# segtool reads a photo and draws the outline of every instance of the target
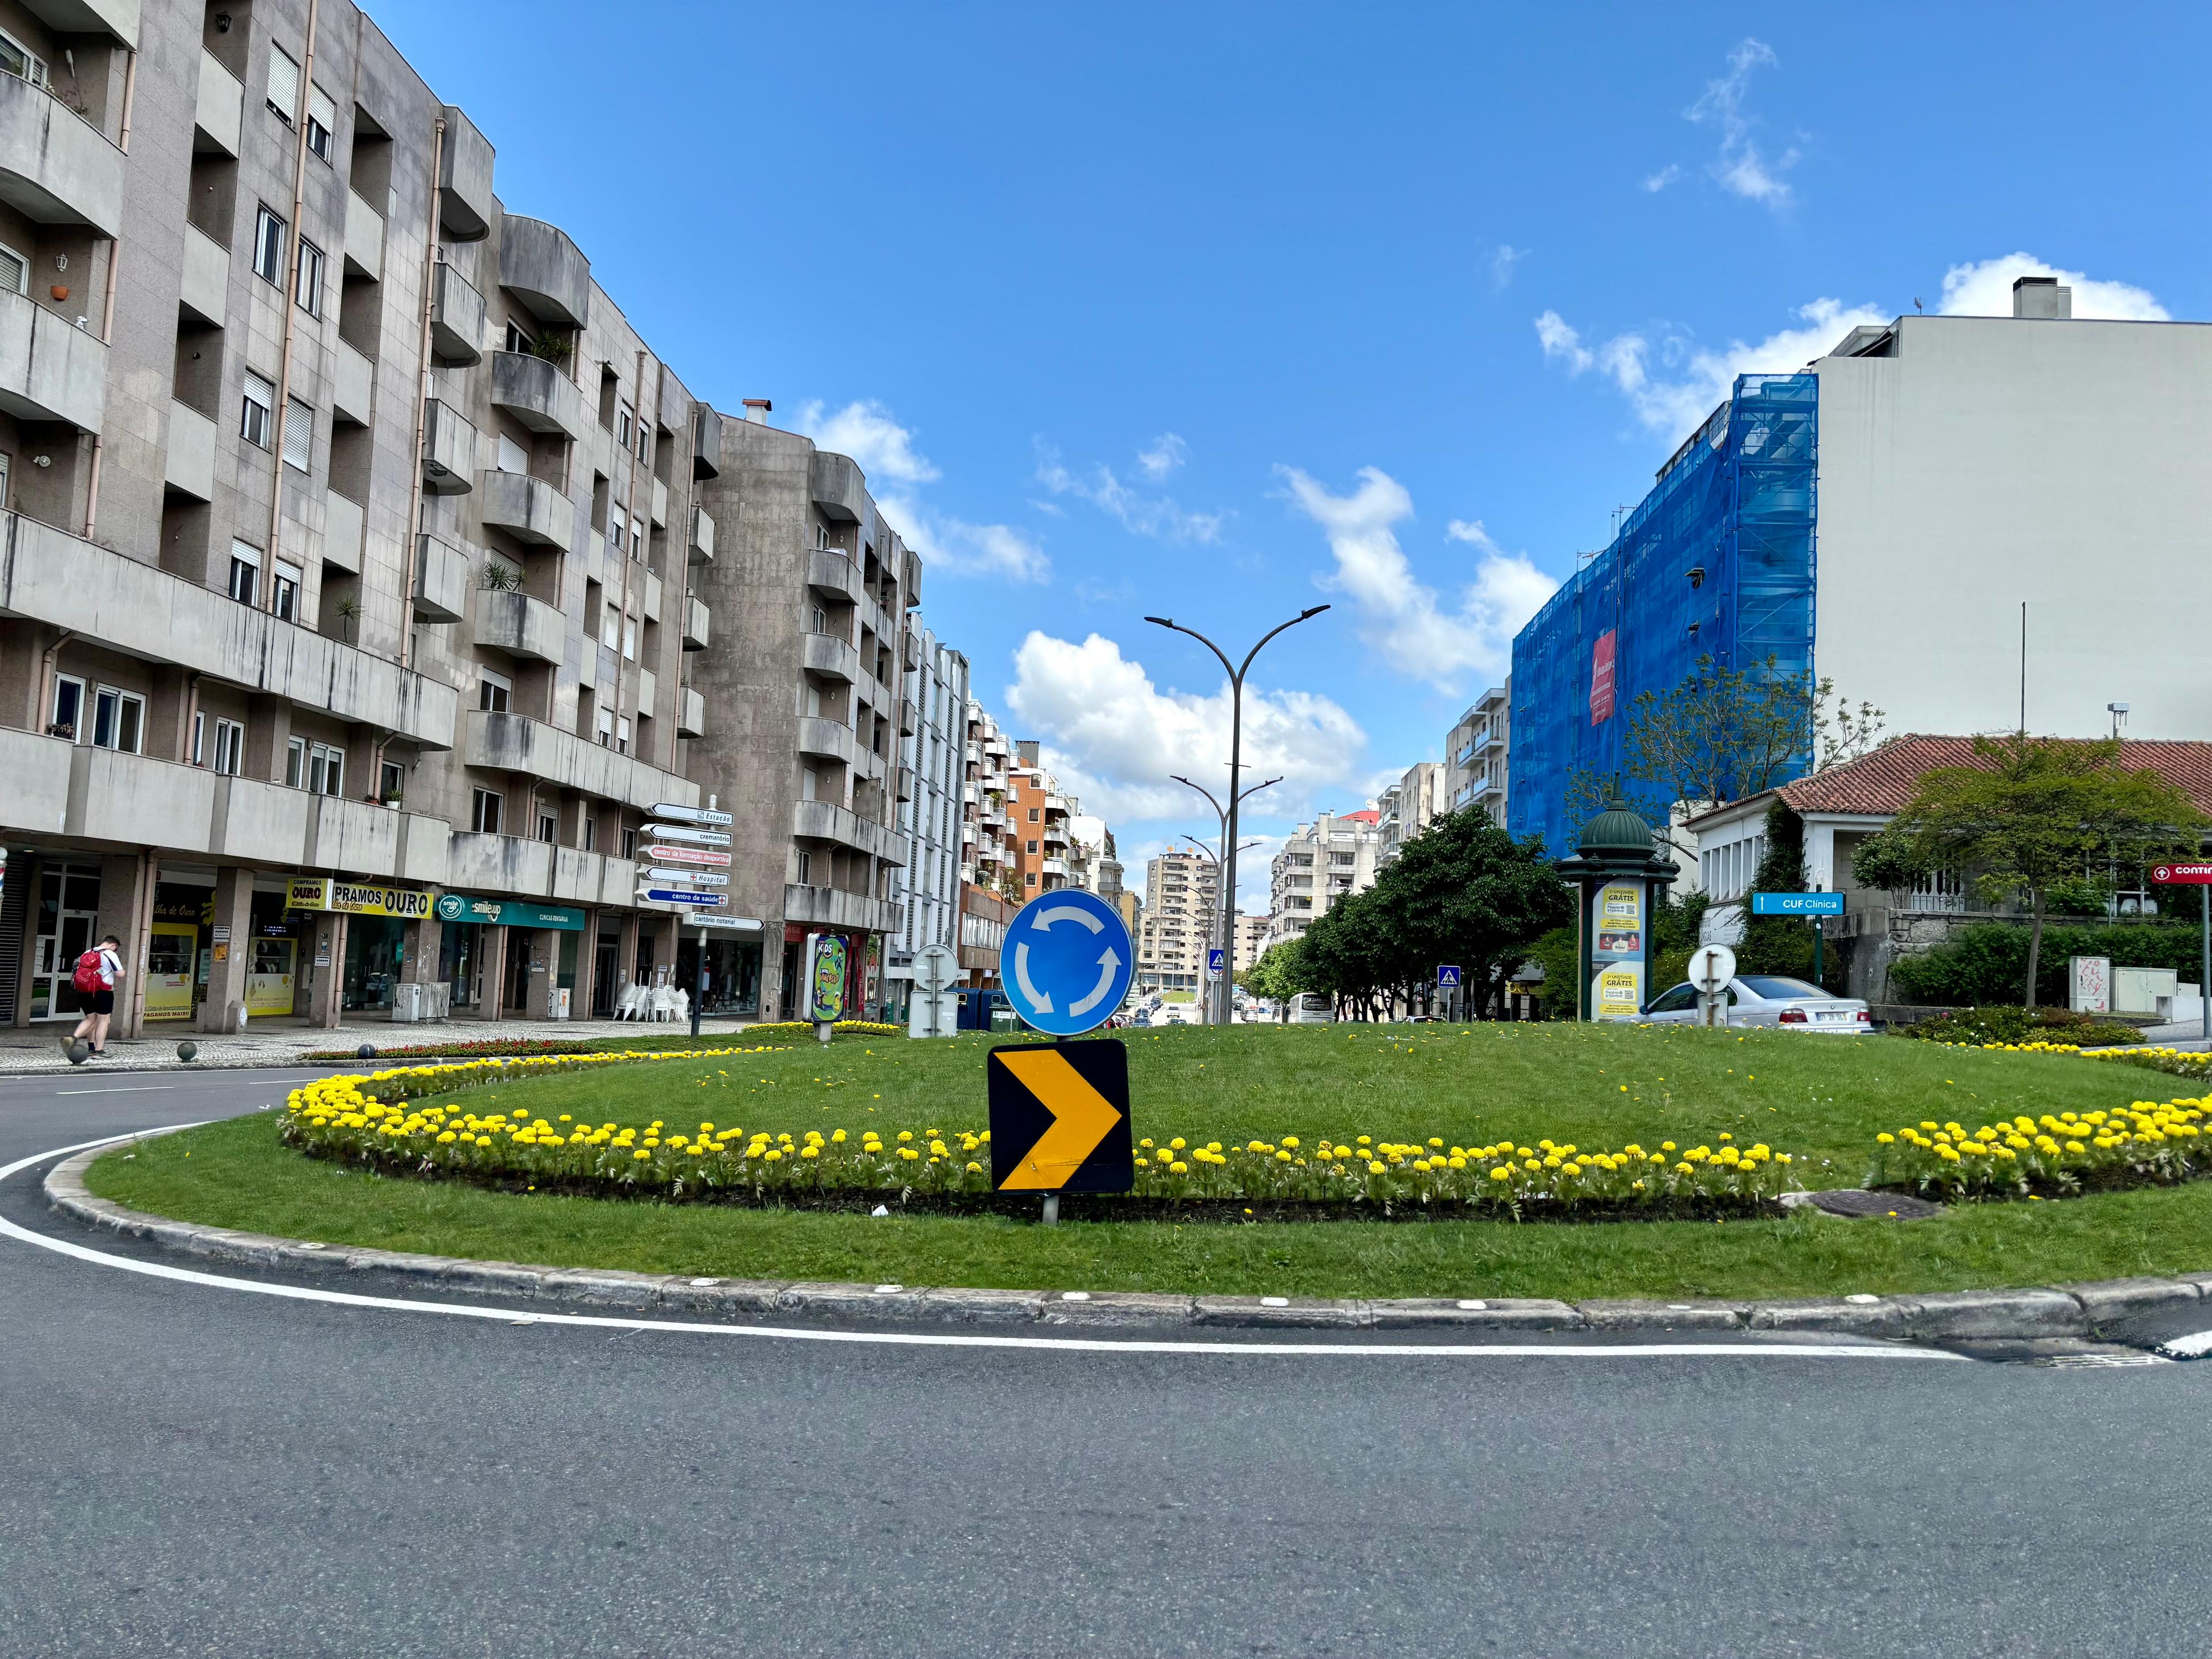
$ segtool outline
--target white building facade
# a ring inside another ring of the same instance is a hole
[[[899,804],[899,823],[908,842],[908,861],[894,877],[894,895],[902,907],[902,929],[890,945],[886,969],[888,1005],[902,1011],[909,1000],[915,953],[931,944],[957,947],[959,922],[969,670],[964,655],[941,642],[926,625],[916,627],[917,649],[908,678],[908,700],[917,710],[916,729],[902,741],[901,761],[909,777],[910,797]]]

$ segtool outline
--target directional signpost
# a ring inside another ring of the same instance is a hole
[[[691,866],[726,870],[732,864],[729,854],[711,849],[728,847],[732,840],[726,827],[734,824],[734,815],[716,810],[715,798],[710,795],[705,808],[658,802],[650,810],[653,820],[644,826],[651,866],[640,872],[643,884],[636,890],[636,896],[647,902],[684,906],[693,913],[681,920],[701,928],[690,1014],[690,1035],[698,1036],[708,983],[708,929],[718,927],[756,932],[762,927],[758,919],[711,916],[699,913],[726,907],[727,896],[704,889],[728,886],[729,876]]]
[[[727,904],[727,897],[722,894],[649,885],[638,890],[637,896],[653,902],[708,908],[720,908]]]
[[[987,1062],[994,1186],[1000,1191],[1032,1191],[1044,1195],[1043,1220],[1056,1222],[1060,1191],[1127,1192],[1134,1185],[1125,1048],[1107,1040],[1079,1044],[1012,1044],[991,1050]],[[1065,1039],[1103,1025],[1121,1006],[1131,983],[1134,952],[1119,912],[1095,895],[1076,888],[1043,894],[1024,907],[1008,927],[1001,944],[1006,994],[1017,1012],[1031,1028]]]
[[[1814,982],[1819,986],[1822,977],[1822,945],[1824,934],[1820,918],[1830,915],[1841,916],[1845,911],[1844,896],[1839,892],[1819,891],[1753,893],[1753,915],[1797,915],[1808,918],[1814,929]]]

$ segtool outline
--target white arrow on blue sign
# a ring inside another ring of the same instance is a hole
[[[1437,970],[1437,981],[1440,988],[1458,987],[1462,982],[1462,969],[1458,965],[1440,964]]]
[[[1209,975],[1218,977],[1224,972],[1225,962],[1225,951],[1221,947],[1209,948],[1207,958],[1207,969]]]
[[[720,908],[727,904],[727,896],[720,894],[652,887],[641,889],[636,896],[649,902],[710,908]]]
[[[1117,910],[1097,896],[1078,888],[1045,893],[1027,903],[1009,925],[1001,944],[1001,962],[1012,964],[1005,977],[1005,994],[1017,1012],[1033,1028],[1055,1036],[1074,1036],[1104,1024],[1121,1004],[1130,984],[1134,957],[1127,931]]]

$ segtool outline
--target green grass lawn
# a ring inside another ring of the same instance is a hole
[[[1005,1218],[871,1218],[505,1194],[368,1175],[301,1158],[277,1143],[272,1117],[259,1115],[141,1144],[94,1166],[92,1189],[133,1208],[283,1236],[437,1254],[719,1276],[1053,1288],[1333,1296],[1778,1296],[2044,1283],[2212,1267],[2212,1184],[2057,1202],[1964,1206],[1935,1220],[1900,1225],[1799,1215],[1783,1220],[1517,1225],[1505,1222],[1270,1224],[1239,1226],[1070,1223],[1051,1229]],[[2103,1060],[1947,1049],[1911,1041],[1547,1025],[1188,1029],[1128,1034],[1137,1133],[1214,1138],[1552,1139],[1583,1145],[1713,1140],[1723,1130],[1797,1154],[1806,1185],[1856,1185],[1875,1130],[1925,1118],[1976,1125],[1996,1114],[2092,1109],[2191,1092],[2191,1085]],[[542,1115],[781,1130],[981,1127],[985,1037],[921,1042],[884,1037],[608,1069],[467,1091],[469,1100]]]

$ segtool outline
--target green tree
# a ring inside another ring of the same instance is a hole
[[[1387,980],[1424,999],[1433,994],[1439,964],[1461,965],[1471,1004],[1486,1009],[1541,935],[1573,919],[1573,890],[1557,876],[1537,836],[1517,840],[1478,810],[1466,809],[1443,816],[1407,842],[1367,895],[1370,920],[1386,936]]]
[[[1304,940],[1291,937],[1269,946],[1258,959],[1237,975],[1237,982],[1254,996],[1276,1003],[1279,1018],[1286,1017],[1288,1000],[1307,988],[1304,981]]]
[[[1919,778],[1903,810],[1883,831],[1863,842],[1854,854],[1854,873],[1863,884],[1901,890],[1919,875],[1946,870],[1971,875],[1984,902],[2022,902],[2032,919],[2025,976],[2025,1006],[2036,1006],[2044,923],[2051,898],[2078,888],[2112,862],[2129,868],[2164,854],[2192,854],[2201,843],[2205,819],[2187,796],[2149,769],[2123,770],[2118,742],[2032,738],[2023,735],[1975,738],[1976,765],[1933,769]]]

